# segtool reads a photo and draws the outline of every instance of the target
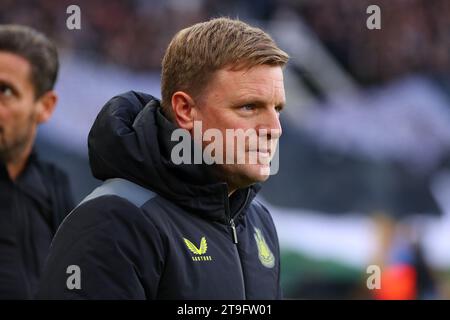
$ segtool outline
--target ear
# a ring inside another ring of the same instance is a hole
[[[57,101],[58,99],[55,91],[52,90],[47,92],[42,96],[41,96],[37,102],[38,107],[37,112],[37,123],[40,124],[45,122],[48,121],[52,114],[56,106]]]
[[[193,99],[186,93],[182,91],[176,91],[172,96],[172,100],[171,100],[174,117],[176,122],[179,127],[190,131],[192,130],[196,113],[195,104]]]

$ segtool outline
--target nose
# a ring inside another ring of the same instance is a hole
[[[274,108],[267,111],[261,119],[260,123],[257,128],[258,136],[267,136],[267,140],[274,140],[279,139],[282,133],[282,129],[281,124],[279,120],[279,114]]]

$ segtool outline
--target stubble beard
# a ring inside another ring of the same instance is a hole
[[[27,147],[30,141],[33,137],[33,128],[34,114],[32,114],[26,123],[26,127],[19,131],[19,133],[12,137],[10,141],[8,141],[5,128],[2,126],[0,126],[0,162],[5,164],[13,162],[17,160]]]

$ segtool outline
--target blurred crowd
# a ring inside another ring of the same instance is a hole
[[[329,1],[316,0],[312,1],[297,1],[297,7],[318,36],[335,55],[338,59],[360,82],[369,83],[392,79],[413,72],[444,74],[450,72],[450,39],[448,35],[450,28],[450,2],[445,0],[436,0],[432,1],[418,0],[391,1],[387,0],[372,1],[364,0],[335,0]],[[381,29],[375,31],[360,27],[365,24],[367,17],[366,8],[372,4],[377,4],[381,10]]]
[[[412,0],[398,1],[380,0],[375,3],[381,7],[381,30],[368,30],[365,26],[368,15],[365,10],[374,1],[362,0],[250,0],[246,1],[192,0],[149,1],[133,0],[89,1],[49,0],[1,0],[0,5],[0,23],[12,22],[27,24],[42,30],[57,40],[60,46],[109,62],[126,66],[136,71],[157,70],[165,47],[175,32],[181,28],[206,19],[212,16],[227,15],[247,20],[266,21],[275,17],[277,12],[284,9],[295,11],[305,20],[340,63],[357,79],[364,84],[388,80],[412,72],[444,74],[450,70],[450,39],[447,34],[450,27],[450,2],[446,0]],[[65,9],[72,4],[80,5],[81,11],[83,32],[70,31],[66,27],[67,14]]]
[[[70,50],[77,50],[78,54],[83,54],[102,61],[122,65],[130,68],[134,71],[146,71],[159,69],[164,50],[173,35],[180,29],[195,23],[206,20],[212,16],[218,16],[226,12],[230,15],[246,18],[245,12],[260,19],[267,16],[275,2],[270,0],[241,2],[237,1],[173,0],[169,1],[161,0],[148,1],[136,0],[89,1],[85,0],[74,1],[64,0],[39,0],[35,1],[19,0],[1,0],[0,5],[0,23],[14,22],[32,26],[44,32],[57,41],[60,47]],[[66,8],[73,4],[78,5],[81,10],[82,32],[67,29],[66,24],[67,17]]]

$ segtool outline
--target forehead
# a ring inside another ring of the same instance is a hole
[[[261,65],[249,69],[239,70],[222,69],[217,71],[213,83],[212,89],[216,95],[221,96],[226,99],[236,100],[250,98],[255,98],[266,101],[268,103],[284,103],[285,98],[283,74],[281,67],[277,66]]]
[[[10,52],[0,51],[0,81],[5,81],[12,82],[18,86],[22,86],[31,85],[30,80],[31,70],[31,66],[29,62],[24,58],[20,56]]]

